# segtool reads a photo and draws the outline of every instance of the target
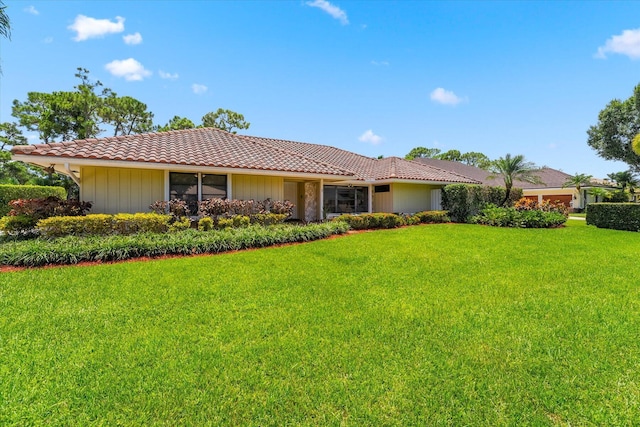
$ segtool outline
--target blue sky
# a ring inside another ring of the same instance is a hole
[[[403,156],[415,146],[483,152],[493,159],[508,153],[525,155],[528,160],[571,173],[587,173],[599,177],[626,169],[626,164],[602,160],[586,145],[586,129],[597,122],[597,114],[612,98],[627,99],[640,81],[640,2],[374,1],[317,0],[281,1],[5,1],[12,24],[12,41],[1,39],[0,121],[12,121],[11,104],[14,99],[25,100],[29,91],[71,90],[77,82],[74,76],[77,66],[89,69],[93,77],[122,96],[128,95],[146,103],[160,125],[175,115],[187,117],[199,124],[203,115],[220,107],[243,113],[251,125],[246,134],[331,145],[370,156]]]

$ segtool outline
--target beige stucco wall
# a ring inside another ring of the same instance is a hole
[[[263,176],[247,175],[234,175],[232,177],[232,198],[240,200],[263,200],[270,198],[273,200],[284,200],[284,179],[281,177]]]
[[[80,198],[84,201],[93,202],[92,213],[126,213],[149,212],[149,205],[156,201],[164,199],[164,172],[157,170],[148,170],[98,167],[82,167],[80,171]]]
[[[433,186],[422,184],[416,184],[394,183],[391,190],[393,199],[393,212],[400,213],[413,213],[432,209],[431,208],[431,189],[437,188]]]

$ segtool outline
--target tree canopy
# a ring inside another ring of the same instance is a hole
[[[202,127],[214,127],[235,134],[237,133],[236,129],[247,129],[250,127],[250,123],[245,121],[244,115],[227,109],[219,108],[216,112],[209,112],[202,117]]]
[[[588,145],[595,150],[600,157],[609,160],[617,160],[625,162],[635,171],[640,171],[640,153],[633,150],[633,141],[640,133],[640,84],[634,88],[633,96],[624,101],[613,99],[598,115],[598,123],[588,129]]]
[[[569,176],[563,185],[563,188],[570,187],[575,187],[580,192],[582,185],[586,185],[589,184],[591,179],[592,179],[592,175],[583,174],[579,173],[574,174],[576,175]]]
[[[188,118],[182,117],[176,115],[171,119],[170,119],[168,123],[163,126],[158,126],[154,129],[158,132],[164,132],[173,130],[177,130],[192,129],[196,127],[194,123]]]
[[[417,158],[436,158],[441,151],[440,149],[434,148],[428,148],[420,146],[421,147],[416,147],[412,149],[409,153],[405,155],[405,159],[410,160]]]
[[[7,6],[5,6],[3,1],[0,0],[0,35],[9,39],[11,36],[11,32],[10,21],[6,11]]]

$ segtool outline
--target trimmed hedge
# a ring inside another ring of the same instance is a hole
[[[478,214],[486,205],[490,204],[498,206],[502,203],[506,193],[506,189],[502,187],[477,185],[471,184],[451,184],[444,187],[442,191],[442,205],[444,209],[448,211],[451,218],[454,222],[464,223],[469,222],[470,218]],[[517,188],[513,188],[507,203],[511,206],[522,197],[522,189]]]
[[[567,216],[557,211],[529,210],[519,210],[509,207],[505,208],[503,207],[490,206],[481,210],[479,214],[472,217],[469,222],[478,224],[501,227],[526,228],[552,228],[557,227],[563,224],[567,221]]]
[[[444,223],[451,221],[446,211],[424,211],[411,215],[399,215],[388,213],[377,213],[356,215],[346,214],[340,215],[331,221],[339,221],[346,222],[353,230],[374,229],[386,229],[395,228],[406,225]]]
[[[9,206],[9,202],[13,200],[24,199],[37,199],[51,197],[51,196],[63,199],[67,199],[67,192],[63,187],[49,186],[21,185],[0,184],[0,217],[7,215],[11,209]]]
[[[599,228],[604,228],[629,231],[640,231],[640,204],[632,203],[593,203],[588,205],[586,216],[586,223],[590,225],[594,225]]]
[[[279,244],[317,240],[333,235],[345,233],[349,227],[345,222],[330,222],[328,223],[301,225],[282,225],[270,227],[254,226],[204,232],[190,229],[179,233],[147,233],[128,236],[85,237],[69,236],[53,240],[40,239],[9,242],[0,245],[0,265],[23,266],[40,266],[52,264],[75,264],[86,261],[115,261],[138,257],[158,257],[168,255],[186,255],[214,253],[270,246]]]
[[[79,236],[115,234],[126,235],[148,232],[161,233],[168,231],[170,228],[169,224],[171,216],[152,213],[138,213],[136,214],[119,214],[115,215],[101,214],[92,214],[84,216],[69,216],[51,217],[38,221],[37,225],[37,229],[43,237],[49,238],[58,237],[69,235]],[[187,229],[191,223],[187,222]]]

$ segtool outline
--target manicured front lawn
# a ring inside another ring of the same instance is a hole
[[[364,233],[306,244],[213,256],[84,267],[64,267],[0,274],[0,424],[109,425],[630,425],[640,423],[640,271],[637,267],[640,234],[585,227],[584,221],[569,221],[568,228],[546,230],[504,229],[464,225],[433,225]]]

